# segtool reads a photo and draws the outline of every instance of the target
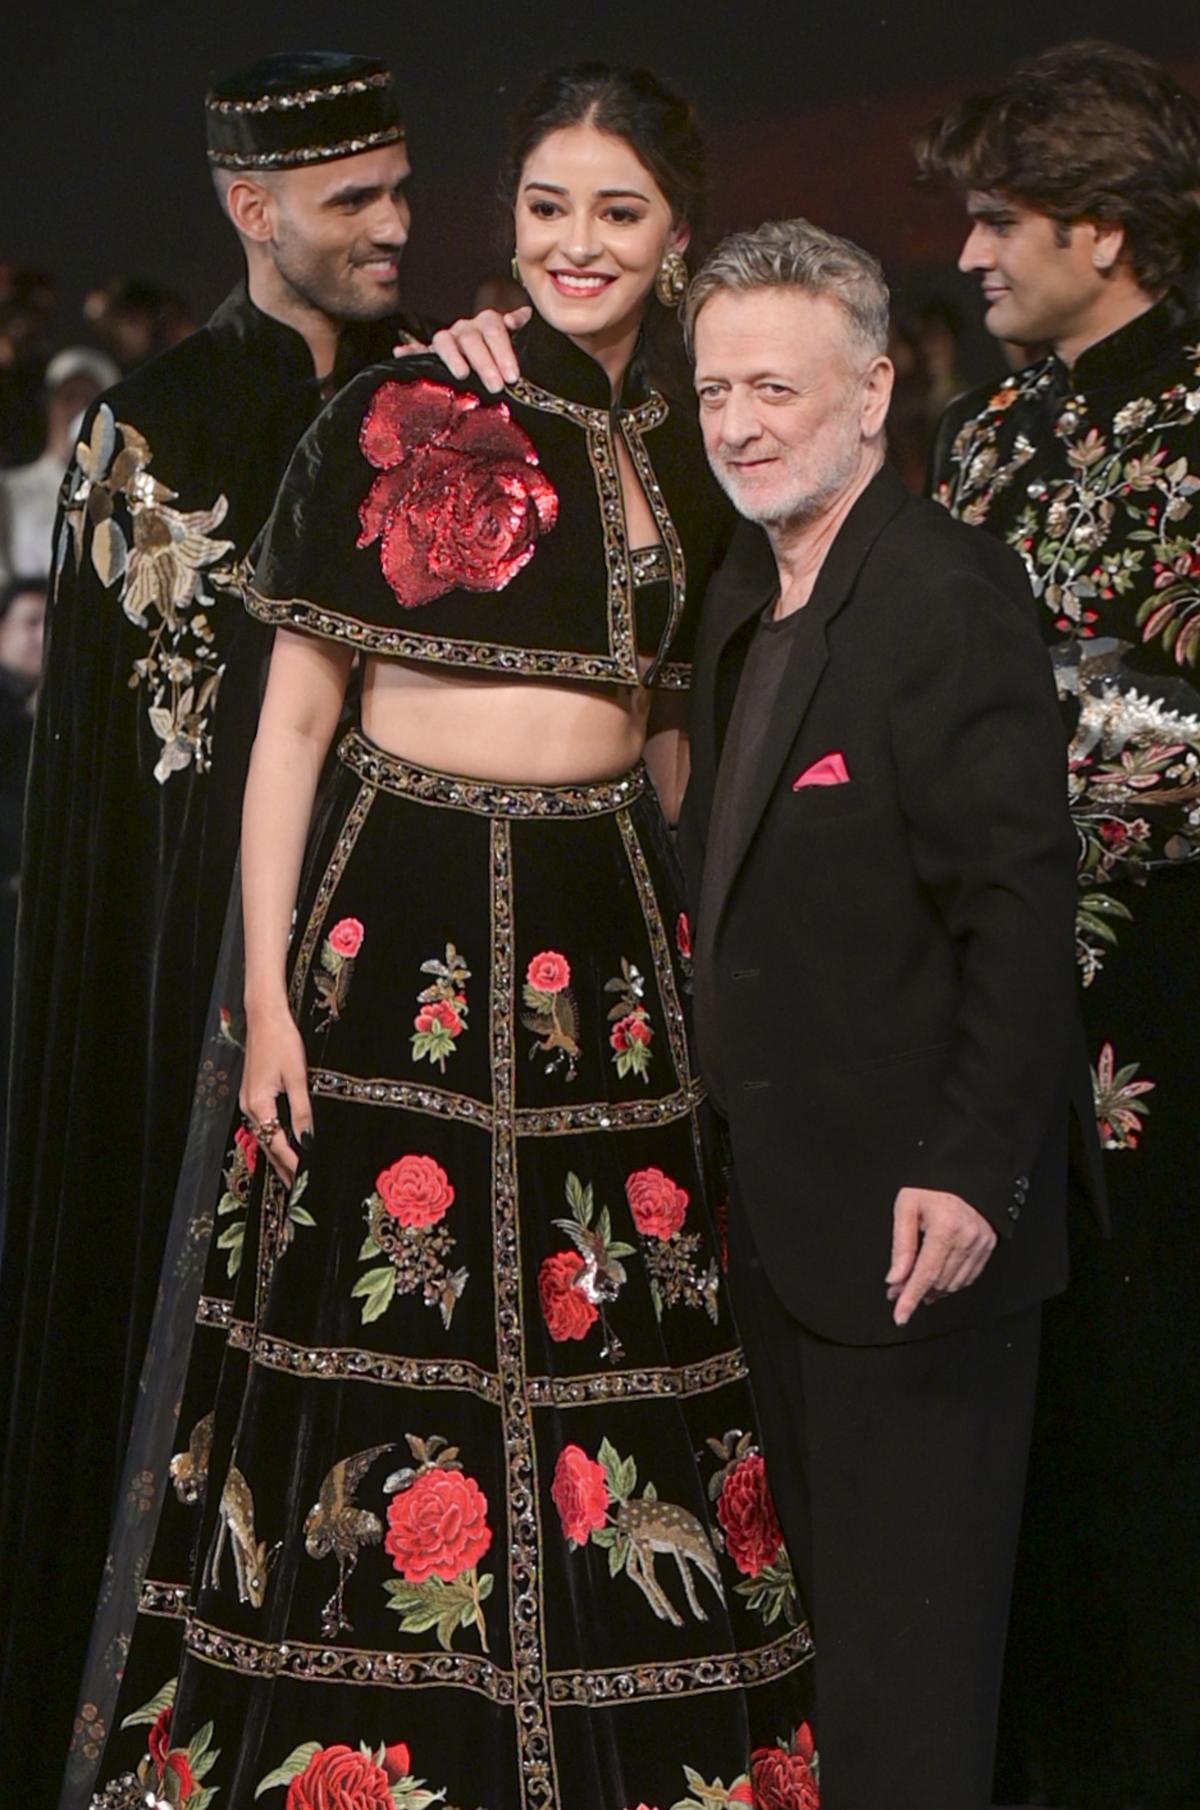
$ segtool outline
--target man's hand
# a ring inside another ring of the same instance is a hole
[[[485,310],[470,319],[462,319],[435,334],[430,348],[411,343],[395,346],[394,356],[401,357],[432,349],[442,360],[454,378],[463,379],[473,372],[490,392],[497,393],[508,383],[516,381],[520,374],[510,335],[529,321],[532,311],[529,306],[502,314],[494,310]]]
[[[966,1288],[980,1276],[996,1244],[998,1235],[986,1219],[965,1201],[954,1194],[909,1187],[901,1189],[896,1197],[891,1265],[886,1278],[887,1300],[895,1302],[894,1321],[899,1326],[905,1326],[919,1306]]]

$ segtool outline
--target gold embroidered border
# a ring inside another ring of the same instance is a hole
[[[745,1379],[748,1373],[743,1354],[737,1349],[690,1365],[675,1367],[649,1367],[637,1370],[574,1376],[530,1377],[528,1387],[531,1406],[560,1408],[612,1403],[616,1400],[682,1398],[710,1393]]]
[[[492,1154],[492,1221],[496,1350],[500,1372],[506,1463],[505,1501],[508,1536],[508,1600],[510,1648],[517,1674],[516,1723],[518,1740],[521,1810],[552,1810],[560,1803],[545,1673],[546,1636],[542,1584],[542,1540],[533,1436],[529,1413],[518,1211],[517,1149],[513,1113],[515,1100],[513,887],[511,826],[493,819],[490,836],[492,966],[489,1005],[490,1057],[495,1118]]]
[[[193,1657],[220,1668],[259,1677],[282,1677],[323,1684],[330,1682],[409,1689],[425,1686],[452,1686],[473,1690],[500,1704],[511,1704],[516,1694],[514,1676],[483,1657],[454,1652],[407,1654],[294,1642],[274,1643],[230,1634],[192,1617],[184,1634],[184,1646]]]
[[[470,1097],[427,1085],[380,1078],[359,1078],[328,1069],[309,1069],[310,1090],[314,1095],[370,1106],[425,1112],[436,1118],[455,1120],[477,1125],[484,1131],[492,1130],[493,1114],[491,1106]]]
[[[694,1079],[689,1086],[657,1099],[621,1102],[591,1101],[552,1107],[520,1108],[513,1111],[513,1125],[517,1138],[554,1136],[605,1131],[619,1132],[669,1123],[695,1111],[707,1094],[702,1082]],[[332,1069],[309,1070],[310,1089],[314,1095],[373,1107],[426,1113],[431,1117],[468,1123],[490,1133],[494,1126],[494,1110],[485,1102],[428,1085],[377,1077],[356,1077]]]
[[[468,1392],[490,1404],[499,1406],[501,1395],[499,1378],[473,1363],[452,1359],[423,1359],[352,1347],[316,1347],[260,1333],[253,1341],[253,1362],[261,1367],[320,1380],[355,1380],[395,1387]]]
[[[634,686],[642,683],[636,662],[624,666],[612,654],[588,654],[573,650],[543,650],[515,648],[498,644],[425,634],[408,633],[363,623],[302,598],[280,599],[266,597],[245,580],[241,589],[246,609],[255,617],[274,626],[292,627],[374,653],[432,664],[455,666],[465,669],[509,673],[524,677],[553,677]]]
[[[551,1673],[548,1681],[552,1704],[587,1707],[622,1703],[662,1696],[678,1696],[760,1686],[774,1681],[810,1662],[815,1648],[806,1624],[755,1650],[693,1660],[642,1665],[626,1669],[617,1668]]]
[[[185,1584],[173,1584],[165,1581],[148,1579],[143,1582],[137,1610],[140,1614],[163,1618],[186,1619],[190,1587]]]
[[[518,1109],[513,1117],[518,1137],[559,1135],[600,1130],[620,1131],[667,1123],[694,1112],[706,1095],[704,1085],[697,1081],[658,1099],[619,1102],[589,1102],[557,1107]]]
[[[211,91],[206,97],[206,110],[228,115],[253,115],[304,108],[316,102],[365,93],[373,89],[391,87],[394,80],[390,72],[381,70],[371,74],[321,86],[278,94],[270,94],[250,99],[222,99]]]
[[[363,784],[349,812],[320,883],[298,951],[289,987],[289,1001],[293,1014],[298,1019],[304,990],[314,952],[329,903],[356,844],[376,795],[375,789]]]
[[[546,390],[524,378],[520,378],[506,387],[506,392],[517,401],[537,410],[569,419],[585,429],[596,427],[609,421],[609,410],[580,403]],[[617,410],[618,417],[643,432],[659,425],[668,417],[669,409],[663,396],[654,390],[644,402],[631,409]]]
[[[638,587],[661,581],[669,581],[672,575],[670,560],[666,546],[659,543],[632,549],[630,557],[634,587]]]
[[[402,127],[393,125],[365,135],[315,147],[306,147],[269,153],[249,153],[209,150],[206,157],[213,167],[235,169],[262,169],[283,168],[336,160],[390,143],[404,141],[406,134]]]
[[[633,599],[634,574],[614,439],[613,418],[608,410],[580,404],[547,391],[521,378],[506,388],[517,403],[569,420],[584,429],[598,497],[607,572],[610,645],[626,672],[636,675],[636,682],[643,683],[638,667]],[[656,391],[637,408],[614,411],[619,427],[644,484],[647,471],[657,497],[647,496],[672,563],[673,591],[669,630],[672,634],[679,615],[674,589],[674,577],[679,541],[640,437],[645,431],[661,424],[669,415],[668,403]],[[659,651],[669,644],[669,633]]]
[[[257,1257],[255,1291],[255,1326],[261,1321],[276,1264],[285,1249],[289,1227],[287,1219],[287,1203],[290,1190],[277,1171],[272,1168],[268,1171],[259,1199]],[[229,1343],[234,1348],[241,1348],[235,1336],[236,1321],[231,1324]]]
[[[642,761],[618,779],[582,784],[549,785],[507,784],[449,774],[415,765],[371,743],[359,730],[351,730],[338,747],[338,759],[371,786],[424,804],[457,809],[490,817],[546,819],[587,818],[614,813],[629,806],[649,789],[650,777]]]
[[[686,597],[686,564],[681,542],[643,440],[642,432],[630,417],[621,417],[621,430],[640,482],[659,529],[668,561],[671,586],[671,606],[668,620],[655,658],[646,674],[646,682],[650,682],[675,637],[684,609]],[[664,418],[667,411],[664,402]]]
[[[228,1331],[233,1322],[233,1301],[223,1298],[202,1295],[198,1301],[196,1319],[198,1325]]]
[[[676,662],[664,662],[653,674],[653,684],[661,689],[690,690],[692,683],[692,667],[690,663]]]
[[[627,812],[617,818],[639,897],[655,968],[660,999],[666,1016],[668,1035],[677,1076],[682,1086],[689,1090],[692,1085],[686,1023],[676,983],[670,949],[648,864],[634,825]],[[691,1118],[692,1141],[698,1176],[704,1176],[706,1172],[698,1118],[694,1113]]]

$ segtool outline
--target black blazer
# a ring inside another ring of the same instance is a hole
[[[775,564],[763,532],[744,523],[704,606],[693,693],[691,782],[681,822],[680,847],[694,904],[700,1048],[722,1075],[739,1194],[782,1300],[807,1327],[836,1341],[870,1344],[924,1337],[1032,1305],[1065,1286],[1069,1119],[1090,1156],[1087,1190],[1099,1201],[1099,1154],[1075,990],[1073,933],[1076,845],[1064,788],[1065,735],[1022,564],[1006,547],[909,494],[886,466],[855,504],[827,556],[808,606],[821,631],[798,642],[767,737],[760,783],[724,871],[705,870],[705,846],[720,750],[755,619],[776,588]],[[955,1192],[988,1217],[1000,1238],[983,1276],[968,1290],[922,1310],[898,1330],[885,1297],[895,1195],[905,1184]],[[794,789],[794,780],[817,759],[841,753],[850,782]]]

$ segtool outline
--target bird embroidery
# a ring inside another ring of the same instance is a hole
[[[320,1488],[318,1500],[309,1512],[304,1523],[305,1547],[309,1557],[320,1560],[334,1553],[338,1563],[337,1587],[321,1611],[322,1634],[332,1640],[352,1626],[344,1611],[344,1585],[356,1566],[361,1548],[381,1542],[384,1524],[376,1514],[354,1503],[354,1493],[372,1464],[394,1446],[386,1443],[351,1455],[332,1466]]]

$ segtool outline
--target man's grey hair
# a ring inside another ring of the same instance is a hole
[[[746,294],[761,289],[796,289],[813,296],[826,296],[840,306],[854,336],[872,356],[886,353],[889,335],[889,291],[880,263],[873,255],[853,243],[800,218],[765,223],[753,231],[732,234],[721,241],[705,261],[689,287],[681,314],[689,352],[694,349],[695,321],[706,304],[718,293]]]

